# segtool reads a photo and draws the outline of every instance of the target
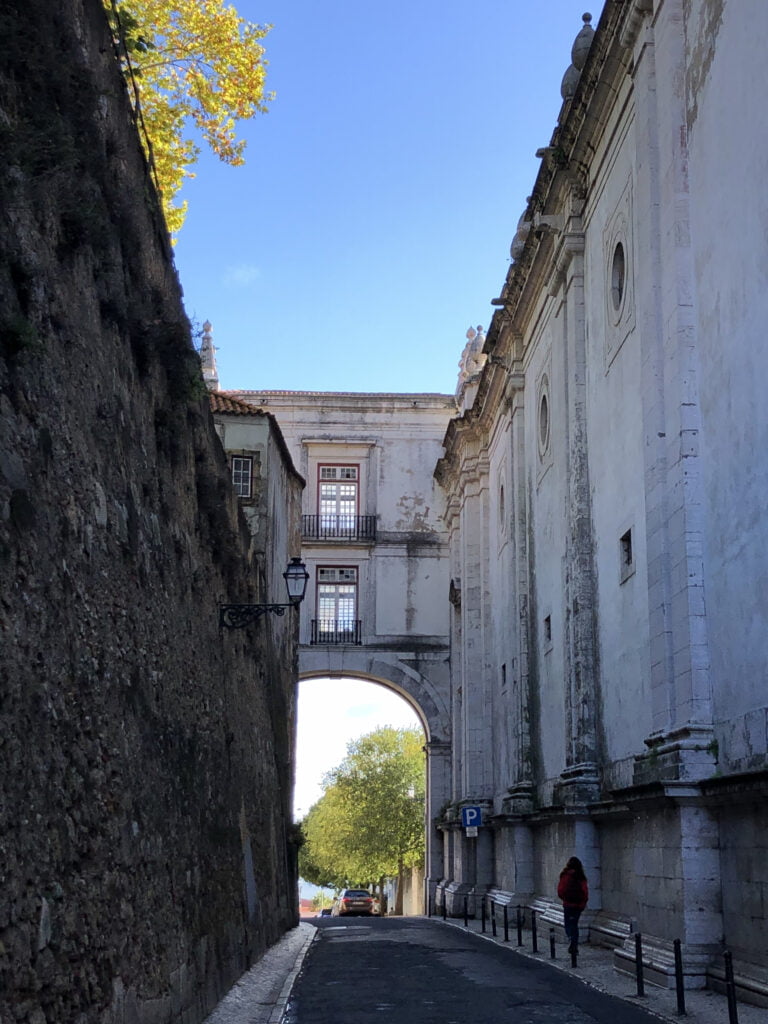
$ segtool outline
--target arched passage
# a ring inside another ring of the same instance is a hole
[[[450,795],[450,725],[449,706],[446,699],[448,679],[447,658],[443,655],[358,650],[353,652],[320,650],[309,647],[300,651],[299,680],[328,678],[332,679],[345,678],[375,683],[399,695],[412,707],[424,729],[426,760],[426,839],[425,882],[427,893],[433,895],[437,883],[443,874],[441,837],[435,826],[435,820]]]

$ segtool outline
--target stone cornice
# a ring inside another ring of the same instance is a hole
[[[601,16],[587,60],[572,98],[564,103],[550,145],[540,151],[543,157],[525,215],[531,226],[521,256],[509,268],[497,311],[493,320],[499,324],[487,337],[485,352],[496,350],[504,321],[510,321],[517,332],[523,334],[543,284],[556,285],[560,268],[551,265],[556,252],[562,254],[561,247],[552,243],[558,235],[576,233],[572,220],[574,199],[583,203],[587,195],[589,163],[624,75],[631,67],[631,51],[645,16],[652,8],[651,0],[608,0]]]
[[[556,295],[574,256],[583,252],[582,214],[589,186],[589,164],[625,75],[631,68],[632,50],[646,15],[652,11],[652,0],[607,0],[593,39],[591,49],[573,97],[564,103],[550,145],[541,150],[542,161],[524,217],[531,225],[521,255],[510,267],[487,334],[483,350],[489,357],[482,372],[473,406],[449,422],[444,441],[445,454],[436,467],[435,476],[444,487],[459,466],[459,448],[491,424],[504,395],[499,381],[504,380],[507,402],[524,383],[524,375],[516,371],[514,385],[509,374],[518,369],[529,321],[544,292]]]

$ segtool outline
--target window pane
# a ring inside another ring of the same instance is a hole
[[[235,491],[238,496],[242,498],[251,498],[252,469],[252,459],[248,457],[232,457],[232,480]]]

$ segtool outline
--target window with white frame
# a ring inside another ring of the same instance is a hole
[[[318,466],[318,508],[321,530],[332,535],[342,535],[355,532],[359,492],[359,467],[355,465],[322,465]]]
[[[233,486],[238,497],[243,498],[250,498],[252,493],[253,457],[241,456],[232,456],[232,478]]]
[[[356,567],[317,567],[317,615],[321,632],[354,632],[357,614],[358,571]]]

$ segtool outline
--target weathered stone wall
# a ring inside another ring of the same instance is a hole
[[[295,619],[270,626],[269,657],[261,656],[256,630],[219,636],[217,602],[253,598],[260,567],[249,562],[249,536],[231,491],[224,457],[213,429],[171,257],[98,0],[18,0],[4,4],[0,18],[0,641],[0,1021],[35,1024],[199,1021],[244,967],[296,920],[292,858],[287,848],[286,795],[289,789],[285,726],[275,749],[274,707],[291,709]]]

